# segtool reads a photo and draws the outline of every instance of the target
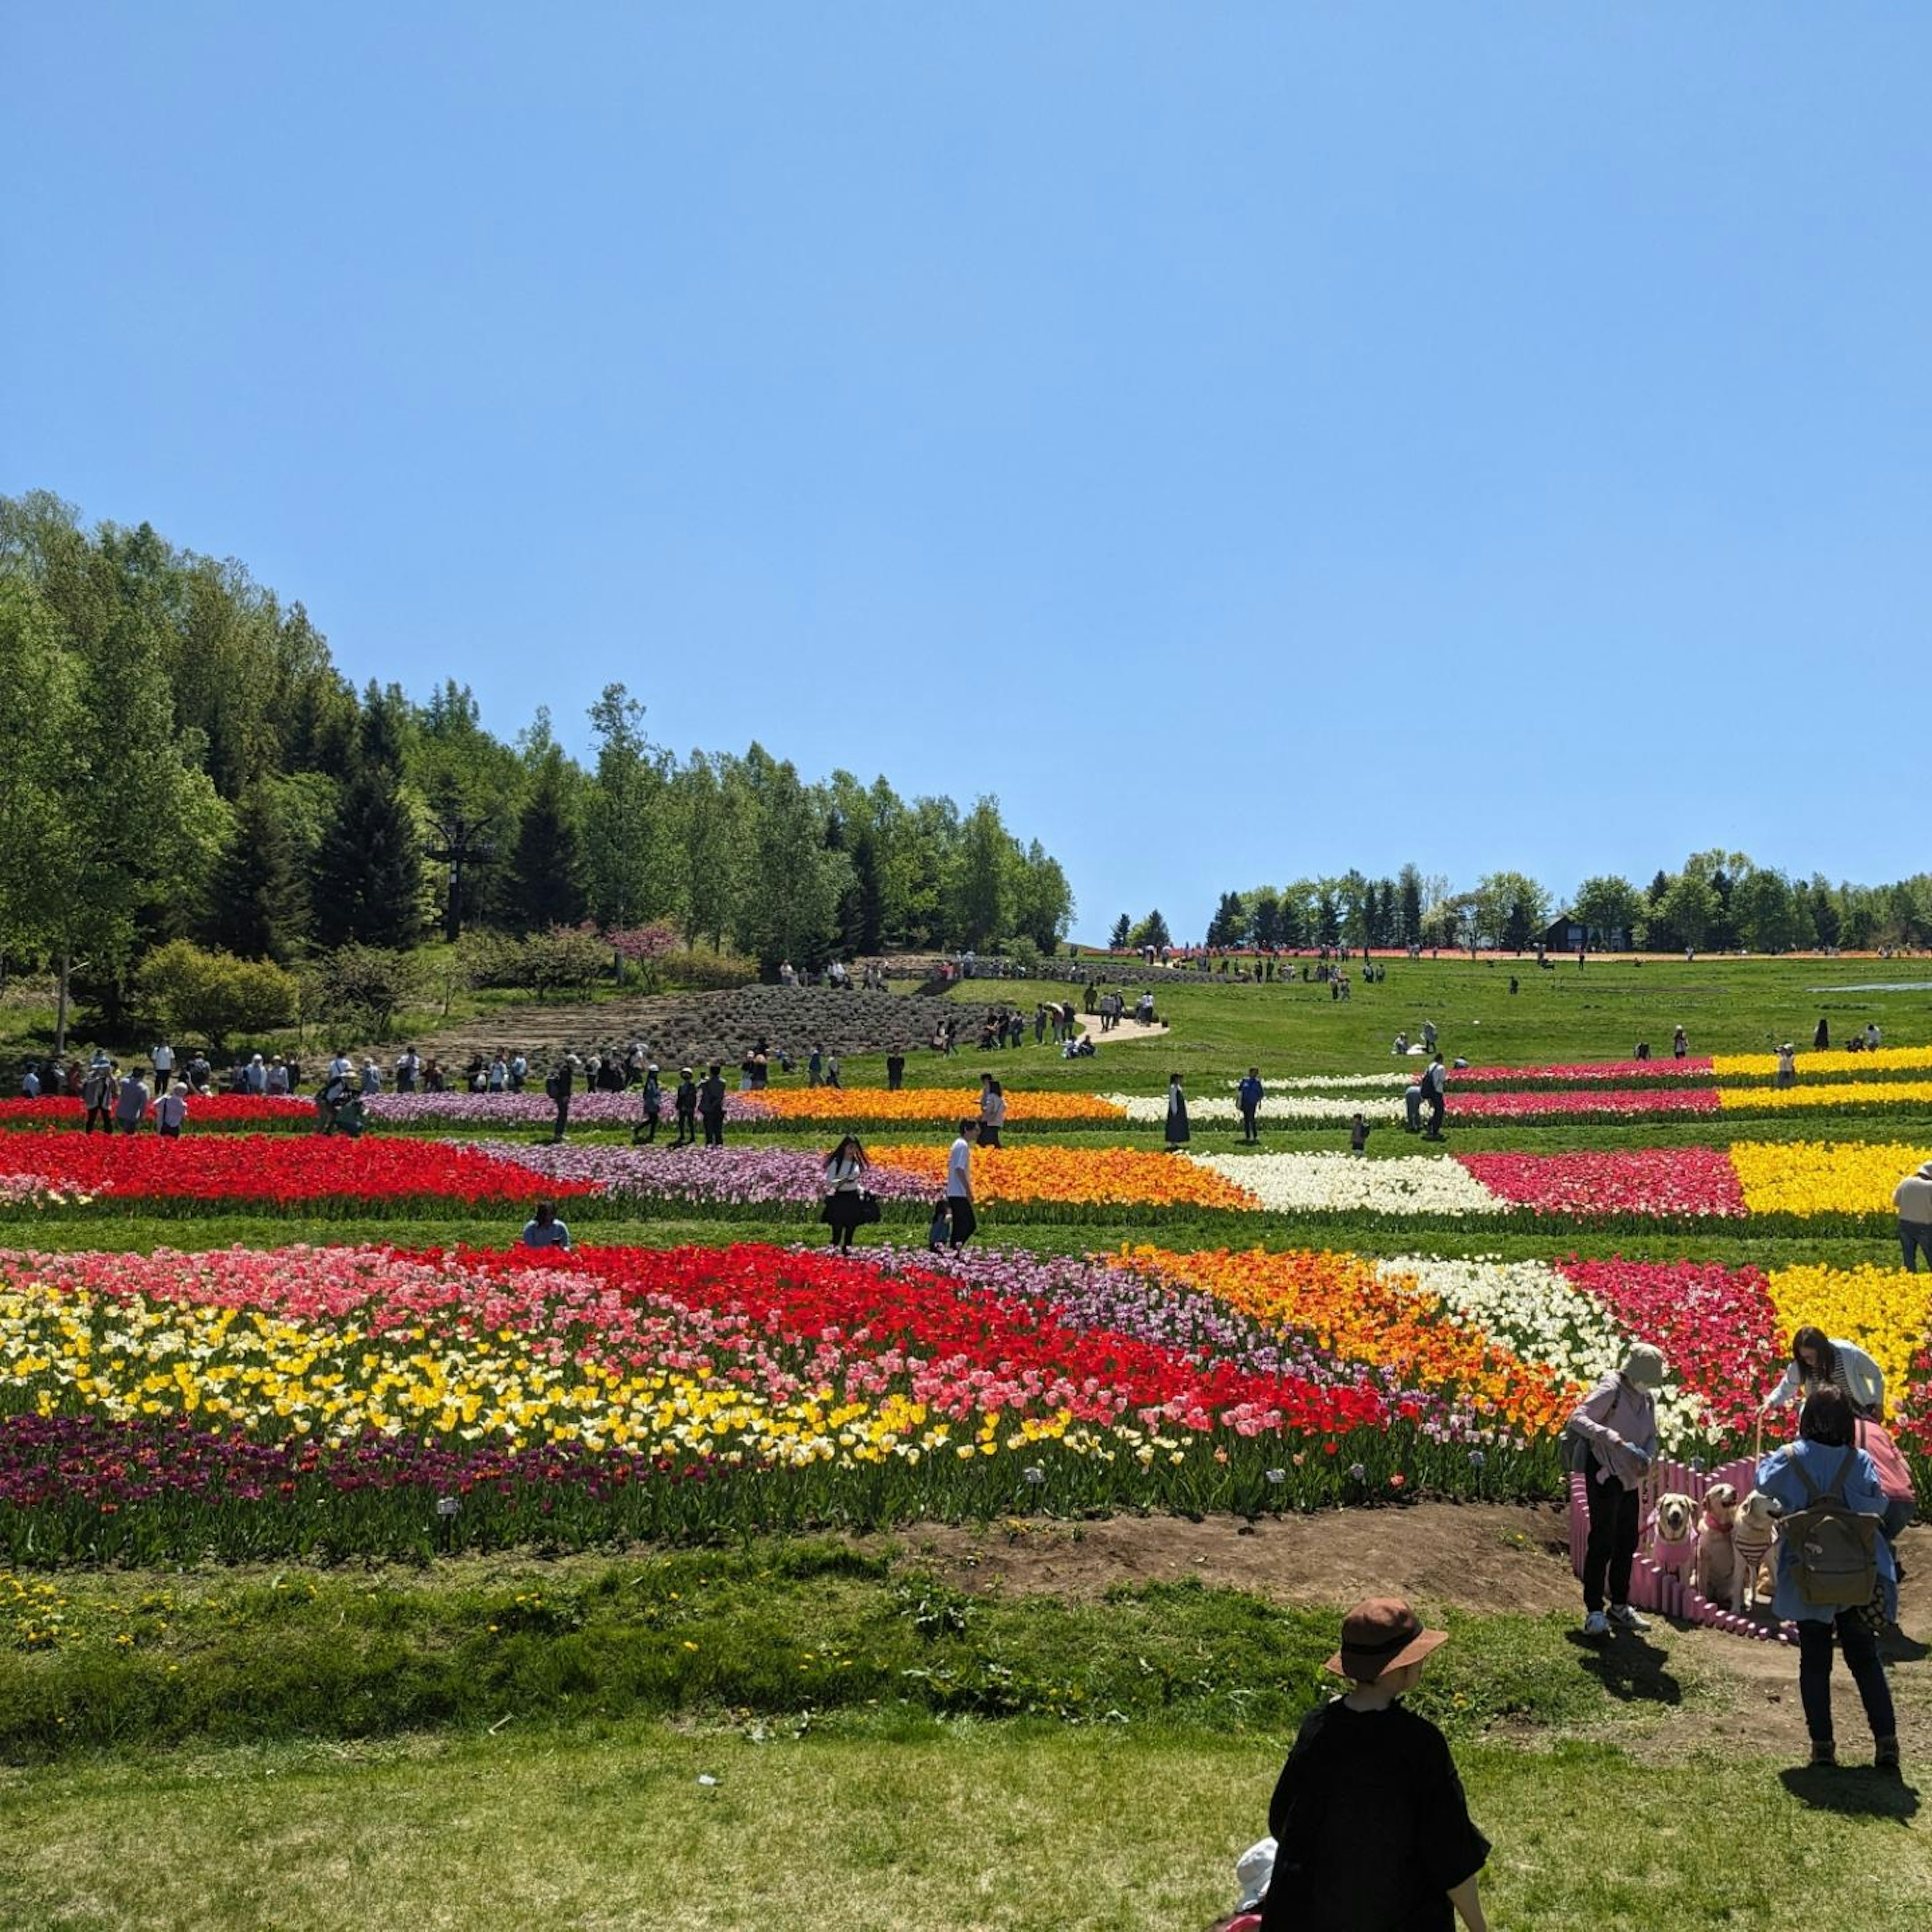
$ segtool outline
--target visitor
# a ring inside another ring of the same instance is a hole
[[[1508,979],[1508,992],[1510,996],[1516,996],[1520,989],[1519,977],[1513,974]]]
[[[971,1153],[979,1132],[980,1122],[970,1118],[960,1120],[958,1136],[949,1150],[946,1185],[946,1200],[950,1226],[949,1246],[954,1252],[962,1249],[977,1228],[971,1186]]]
[[[698,1110],[704,1126],[704,1144],[707,1148],[723,1147],[724,1117],[727,1097],[725,1084],[722,1077],[722,1063],[715,1060],[709,1064],[707,1078],[698,1085],[697,1097]]]
[[[1237,1090],[1238,1102],[1243,1124],[1243,1137],[1245,1144],[1258,1144],[1258,1111],[1265,1092],[1256,1066],[1251,1066]]]
[[[1924,1254],[1928,1268],[1932,1268],[1932,1159],[1900,1180],[1894,1190],[1893,1199],[1898,1210],[1898,1231],[1903,1265],[1907,1271],[1916,1273],[1918,1254]]]
[[[292,1093],[294,1084],[289,1064],[283,1056],[276,1055],[267,1069],[266,1092],[269,1096],[284,1097]]]
[[[131,1068],[119,1086],[115,1106],[115,1122],[120,1132],[127,1136],[134,1135],[147,1112],[151,1100],[150,1090],[139,1067]]]
[[[1881,1045],[1881,1034],[1875,1023],[1868,1022],[1864,1028],[1863,1037],[1864,1049],[1868,1052],[1878,1052]]]
[[[528,1076],[529,1065],[526,1056],[520,1050],[512,1054],[508,1062],[509,1090],[514,1094],[523,1092]]]
[[[532,1218],[525,1224],[520,1238],[521,1245],[526,1248],[569,1250],[571,1244],[568,1226],[556,1216],[553,1203],[547,1199],[537,1202]]]
[[[1164,1132],[1166,1150],[1175,1154],[1187,1144],[1190,1137],[1190,1124],[1181,1075],[1177,1071],[1170,1074]]]
[[[906,1055],[902,1052],[896,1051],[886,1055],[886,1068],[887,1080],[887,1090],[895,1092],[902,1090]]]
[[[982,1093],[980,1099],[980,1129],[978,1138],[980,1145],[995,1149],[1001,1145],[1001,1133],[1006,1114],[1006,1105],[1001,1084],[991,1075],[982,1073]]]
[[[1647,1063],[1652,1058],[1651,1044],[1646,1040],[1640,1040],[1635,1045],[1633,1058],[1637,1061]]]
[[[1795,1086],[1797,1077],[1794,1046],[1789,1042],[1781,1044],[1776,1050],[1776,1068],[1774,1085],[1780,1088],[1787,1088]]]
[[[1830,1044],[1828,1018],[1821,1016],[1814,1033],[1814,1050],[1822,1052],[1829,1050]]]
[[[1422,1030],[1422,1042],[1424,1054],[1432,1054],[1436,1052],[1437,1040],[1437,1028],[1432,1021],[1425,1021]]]
[[[1672,1048],[1673,1058],[1682,1059],[1687,1057],[1689,1051],[1687,1035],[1684,1028],[1680,1024],[1674,1029]]]
[[[778,982],[782,987],[794,989],[798,983],[796,970],[788,959],[782,962],[778,972]]]
[[[508,1071],[507,1060],[500,1049],[490,1060],[486,1075],[486,1090],[491,1095],[500,1095],[508,1092]]]
[[[1826,1386],[1836,1387],[1844,1394],[1857,1414],[1867,1416],[1882,1417],[1886,1384],[1882,1369],[1868,1353],[1850,1341],[1828,1337],[1820,1328],[1808,1325],[1798,1328],[1792,1336],[1791,1358],[1780,1382],[1760,1405],[1760,1416]]]
[[[1788,1534],[1778,1538],[1773,1610],[1775,1617],[1796,1622],[1799,1652],[1799,1690],[1814,1766],[1836,1763],[1831,1686],[1834,1637],[1861,1696],[1874,1742],[1876,1768],[1896,1773],[1900,1760],[1894,1707],[1867,1610],[1876,1600],[1888,1622],[1897,1616],[1897,1568],[1890,1544],[1882,1535],[1872,1540],[1876,1596],[1847,1608],[1810,1601],[1801,1574],[1800,1552],[1808,1539]],[[1799,1441],[1773,1451],[1758,1466],[1756,1486],[1787,1519],[1830,1498],[1859,1516],[1883,1516],[1886,1501],[1872,1458],[1856,1445],[1854,1416],[1841,1389],[1821,1385],[1808,1396],[1801,1415]]]
[[[37,1100],[41,1096],[42,1087],[37,1064],[29,1062],[20,1083],[22,1098],[29,1100]]]
[[[1420,1134],[1423,1130],[1421,1116],[1424,1093],[1421,1079],[1418,1078],[1412,1081],[1406,1090],[1403,1098],[1405,1112],[1403,1130],[1412,1134]]]
[[[1447,1640],[1447,1633],[1426,1629],[1406,1601],[1384,1598],[1359,1603],[1342,1622],[1340,1648],[1324,1667],[1349,1682],[1347,1692],[1320,1706],[1303,1721],[1270,1801],[1269,1828],[1276,1842],[1274,1864],[1259,1922],[1268,1932],[1442,1932],[1458,1914],[1469,1932],[1487,1932],[1478,1885],[1490,1846],[1471,1820],[1462,1786],[1443,1733],[1399,1700],[1420,1682],[1426,1659]]]
[[[839,1054],[835,1051],[827,1055],[825,1065],[824,1084],[827,1088],[837,1089],[841,1087],[841,1064]]]
[[[1394,1039],[1391,1048],[1392,1055],[1405,1058],[1408,1053],[1409,1044],[1406,1029],[1399,1030]]]
[[[693,1068],[687,1065],[681,1070],[679,1083],[675,1090],[674,1101],[677,1135],[674,1146],[680,1148],[695,1143],[698,1089]]]
[[[161,1138],[179,1138],[187,1114],[187,1088],[184,1082],[172,1082],[166,1092],[158,1094],[154,1107],[157,1132]]]
[[[258,1052],[252,1054],[244,1072],[242,1084],[245,1090],[252,1096],[260,1096],[266,1094],[267,1088],[267,1070],[262,1055]],[[365,1074],[362,1090],[365,1094],[378,1090],[380,1081],[372,1088],[367,1076],[374,1072],[373,1063],[365,1063]]]
[[[1916,1489],[1910,1472],[1890,1432],[1878,1421],[1868,1418],[1856,1418],[1855,1436],[1858,1446],[1871,1458],[1886,1502],[1880,1528],[1894,1548],[1900,1534],[1915,1519],[1916,1514]]]
[[[448,1091],[448,1076],[439,1059],[431,1056],[427,1061],[423,1071],[423,1084],[425,1093],[441,1094]]]
[[[633,1145],[654,1144],[661,1115],[662,1096],[658,1067],[654,1062],[646,1064],[641,1092],[640,1120],[633,1130]]]
[[[400,1093],[414,1093],[421,1066],[421,1060],[416,1048],[412,1046],[406,1048],[394,1064],[394,1073],[396,1092]]]
[[[1370,1130],[1362,1112],[1358,1110],[1354,1115],[1351,1126],[1350,1142],[1352,1152],[1358,1155],[1365,1155],[1366,1140]]]
[[[164,1094],[172,1084],[176,1063],[176,1053],[170,1042],[164,1040],[152,1048],[150,1056],[154,1071],[157,1094]]]
[[[565,1138],[576,1076],[581,1069],[582,1064],[573,1052],[563,1054],[546,1080],[544,1091],[555,1106],[555,1117],[551,1144],[560,1144]]]
[[[928,1251],[936,1252],[946,1246],[950,1240],[950,1220],[948,1198],[943,1192],[935,1198],[929,1220],[926,1244]]]
[[[821,1085],[824,1062],[822,1046],[814,1044],[807,1063],[808,1087],[815,1088]]]
[[[1447,1071],[1442,1054],[1438,1051],[1422,1077],[1423,1097],[1429,1109],[1430,1120],[1424,1137],[1432,1140],[1442,1140],[1446,1107]]]
[[[1628,1604],[1630,1582],[1639,1538],[1640,1485],[1658,1454],[1658,1441],[1654,1396],[1666,1380],[1666,1358],[1655,1346],[1640,1342],[1630,1346],[1619,1370],[1604,1377],[1573,1413],[1565,1428],[1567,1466],[1585,1476],[1589,1524],[1582,1577],[1586,1637],[1606,1638],[1614,1629],[1642,1632],[1648,1624]]]
[[[862,1184],[869,1162],[856,1136],[848,1134],[824,1162],[826,1192],[821,1215],[831,1229],[831,1246],[849,1252],[855,1229],[865,1218],[869,1198]]]

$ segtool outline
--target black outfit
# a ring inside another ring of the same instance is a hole
[[[1640,1535],[1640,1491],[1626,1488],[1618,1480],[1600,1480],[1600,1470],[1593,1466],[1586,1473],[1589,1525],[1582,1578],[1585,1607],[1592,1612],[1604,1609],[1606,1582],[1610,1602],[1621,1604],[1628,1604],[1631,1574]]]
[[[1828,1050],[1830,1043],[1828,1020],[1822,1017],[1814,1033],[1814,1049],[1820,1051]]]
[[[1446,1104],[1444,1088],[1446,1084],[1440,1076],[1440,1070],[1432,1068],[1431,1072],[1424,1075],[1424,1100],[1430,1112],[1426,1138],[1439,1139],[1442,1136]]]
[[[694,1142],[696,1137],[694,1123],[698,1103],[698,1088],[694,1081],[682,1078],[676,1090],[675,1106],[677,1126],[677,1138],[674,1144],[680,1147]]]
[[[900,1052],[888,1055],[886,1062],[888,1091],[902,1091],[906,1057]]]
[[[951,1232],[950,1246],[954,1250],[962,1248],[976,1229],[976,1216],[970,1197],[963,1196],[948,1196],[947,1199]]]
[[[698,1110],[704,1124],[705,1146],[723,1146],[726,1089],[722,1077],[710,1076],[700,1086],[698,1091]]]
[[[1454,1916],[1448,1892],[1481,1870],[1491,1847],[1468,1816],[1466,1800],[1445,1739],[1432,1724],[1395,1703],[1381,1711],[1358,1712],[1337,1699],[1310,1714],[1282,1772],[1269,1810],[1269,1831],[1279,1840],[1274,1882],[1262,1916],[1264,1932],[1454,1932]]]
[[[556,1108],[552,1144],[561,1142],[565,1138],[574,1083],[574,1069],[567,1060],[558,1066],[550,1078],[550,1096]]]

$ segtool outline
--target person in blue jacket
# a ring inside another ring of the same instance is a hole
[[[1236,1094],[1243,1124],[1244,1143],[1252,1144],[1258,1143],[1257,1112],[1264,1094],[1257,1068],[1251,1066],[1246,1077],[1239,1084]]]
[[[1900,1762],[1893,1702],[1877,1648],[1876,1634],[1858,1610],[1838,1610],[1808,1604],[1798,1586],[1797,1542],[1787,1534],[1779,1540],[1773,1609],[1778,1617],[1794,1621],[1798,1634],[1800,1695],[1815,1766],[1836,1763],[1831,1688],[1834,1637],[1861,1696],[1875,1742],[1876,1767],[1896,1772]],[[1855,1443],[1856,1417],[1844,1392],[1828,1384],[1816,1388],[1803,1404],[1798,1441],[1764,1457],[1756,1474],[1756,1486],[1788,1516],[1808,1508],[1823,1496],[1839,1496],[1855,1513],[1882,1517],[1887,1501],[1873,1459]],[[1880,1594],[1886,1618],[1896,1618],[1898,1575],[1891,1547],[1882,1535],[1875,1544]]]

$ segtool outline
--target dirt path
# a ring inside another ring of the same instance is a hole
[[[1085,1016],[1082,1023],[1084,1030],[1091,1034],[1097,1048],[1108,1043],[1164,1038],[1169,1035],[1171,1030],[1166,1024],[1144,1024],[1124,1014],[1112,1028],[1102,1032],[1098,1016]]]
[[[1118,1517],[1081,1524],[1016,1519],[986,1530],[927,1526],[902,1539],[910,1558],[930,1564],[956,1586],[976,1593],[1052,1593],[1084,1600],[1115,1586],[1192,1576],[1292,1604],[1344,1605],[1370,1593],[1406,1594],[1424,1610],[1581,1615],[1580,1593],[1569,1565],[1564,1516],[1555,1505],[1520,1507],[1426,1503],[1401,1508],[1342,1510],[1258,1521]],[[1795,1648],[1654,1620],[1650,1633],[1600,1647],[1576,1639],[1580,1666],[1599,1672],[1636,1719],[1616,1739],[1638,1754],[1678,1760],[1703,1750],[1774,1756],[1803,1751]],[[1908,1762],[1932,1763],[1932,1527],[1907,1531],[1900,1547],[1906,1574],[1899,1615],[1904,1640],[1887,1647],[1888,1666]],[[1838,1734],[1847,1761],[1858,1762],[1869,1749],[1856,1692],[1841,1666],[1834,1678]]]

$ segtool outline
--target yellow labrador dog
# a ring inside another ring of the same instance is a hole
[[[1732,1544],[1736,1559],[1730,1606],[1734,1613],[1768,1601],[1772,1592],[1768,1572],[1778,1536],[1776,1509],[1771,1498],[1755,1489],[1738,1505],[1732,1532]]]
[[[1702,1520],[1698,1533],[1696,1579],[1699,1592],[1712,1604],[1726,1604],[1731,1600],[1738,1565],[1732,1537],[1739,1500],[1735,1486],[1726,1482],[1712,1484],[1706,1491]]]
[[[1690,1497],[1681,1492],[1667,1492],[1660,1495],[1650,1517],[1651,1558],[1660,1570],[1684,1579],[1692,1575],[1698,1549],[1696,1506]]]

